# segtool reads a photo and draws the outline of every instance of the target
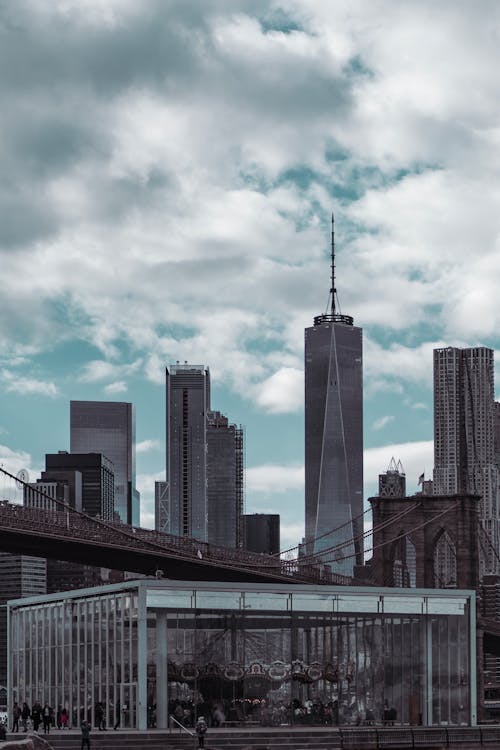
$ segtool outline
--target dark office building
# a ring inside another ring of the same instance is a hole
[[[207,458],[207,413],[210,409],[210,377],[208,368],[201,365],[178,364],[166,369],[166,443],[167,479],[169,486],[169,505],[168,522],[166,530],[175,535],[193,537],[204,541],[208,540]]]
[[[241,518],[243,510],[243,430],[235,425],[229,423],[227,417],[216,411],[208,411],[207,416],[207,501],[208,523],[208,541],[214,544],[231,547],[239,547],[241,543]]]
[[[24,500],[25,504],[35,507],[46,507],[50,509],[50,498],[58,493],[67,499],[69,506],[83,512],[109,520],[113,520],[113,467],[106,457],[99,453],[79,454],[60,452],[46,455],[46,468],[41,474],[42,480],[25,487]],[[95,586],[103,583],[101,569],[80,563],[47,559],[47,594],[78,588]],[[54,501],[52,510],[56,510],[59,506]]]
[[[7,684],[7,621],[6,602],[11,599],[46,594],[47,572],[46,559],[24,555],[17,555],[4,552],[0,552],[0,704],[9,705],[5,694],[4,696],[4,688]]]
[[[70,472],[80,472],[82,479],[82,510],[89,515],[102,518],[104,520],[113,520],[114,514],[114,482],[113,465],[102,453],[75,453],[59,452],[58,454],[46,454],[46,470],[42,473],[42,478],[57,480],[59,471],[63,476]]]
[[[242,516],[242,525],[243,547],[249,551],[273,555],[280,553],[280,518],[279,514],[259,514],[246,514]]]
[[[332,268],[331,311],[314,318],[314,325],[305,330],[305,494],[306,548],[307,554],[324,552],[323,560],[336,573],[352,575],[355,564],[362,564],[363,550],[362,537],[363,489],[363,404],[362,381],[362,329],[353,326],[353,318],[337,311],[334,269],[334,239],[332,218]]]
[[[140,525],[140,495],[136,489],[135,446],[135,410],[133,404],[124,402],[70,401],[70,453],[102,453],[112,462],[114,474],[114,510],[122,522],[134,525]]]

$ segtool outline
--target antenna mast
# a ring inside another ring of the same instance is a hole
[[[332,211],[331,222],[331,288],[330,292],[331,296],[331,313],[333,317],[336,311],[335,308],[335,298],[336,294],[335,281],[335,250],[334,227],[334,215]]]
[[[317,326],[326,323],[340,323],[352,326],[354,321],[352,317],[341,313],[339,304],[339,311],[337,312],[336,306],[338,302],[336,286],[335,285],[335,244],[334,215],[332,211],[331,220],[331,286],[330,290],[331,304],[330,311],[328,311],[328,301],[325,313],[314,317],[314,325]]]

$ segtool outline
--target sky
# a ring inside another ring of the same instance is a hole
[[[406,0],[230,0],[0,0],[0,465],[14,473],[23,467],[36,479],[46,453],[69,449],[69,400],[74,399],[132,401],[136,406],[138,487],[142,494],[141,525],[154,526],[154,481],[165,477],[164,370],[177,361],[208,365],[212,376],[212,405],[246,428],[246,512],[280,512],[282,548],[296,544],[304,532],[303,329],[328,306],[330,217],[335,212],[337,285],[341,308],[364,330],[364,396],[365,496],[375,495],[378,474],[386,469],[392,456],[404,463],[408,492],[416,491],[419,474],[433,475],[432,349],[441,346],[500,346],[500,179],[500,4],[494,0]]]

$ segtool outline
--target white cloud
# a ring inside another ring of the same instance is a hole
[[[0,465],[7,471],[12,474],[16,474],[20,469],[29,469],[31,465],[31,457],[29,453],[22,451],[15,451],[4,445],[0,445]]]
[[[257,386],[256,387],[257,396],[256,399],[258,405],[272,413],[284,413],[296,411],[302,408],[303,404],[304,384],[304,378],[303,371],[289,367],[283,367]]]
[[[381,430],[389,424],[394,421],[394,416],[390,415],[386,415],[379,418],[373,422],[372,427],[373,430]]]
[[[248,491],[254,493],[266,493],[270,494],[277,493],[281,494],[291,490],[303,489],[304,485],[304,467],[295,465],[281,465],[263,464],[265,465],[250,467],[246,469],[246,486]]]
[[[136,444],[136,453],[145,453],[160,450],[161,444],[159,440],[151,439],[146,439]]]
[[[121,392],[126,390],[126,384],[121,380],[114,380],[119,377],[131,375],[137,372],[142,364],[142,360],[137,360],[129,364],[119,364],[104,360],[93,360],[88,362],[84,365],[83,370],[79,377],[80,382],[89,383],[103,381],[108,379],[113,381],[104,388],[109,392]]]
[[[36,394],[54,397],[58,394],[58,388],[54,383],[23,376],[19,372],[15,372],[4,369],[0,373],[0,380],[3,381],[3,386],[7,392],[18,393],[24,395]]]
[[[123,381],[115,381],[108,384],[104,387],[104,391],[110,394],[123,393],[127,391],[127,384]]]

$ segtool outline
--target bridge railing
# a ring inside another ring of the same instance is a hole
[[[0,501],[0,525],[26,529],[33,531],[39,530],[45,534],[69,538],[79,538],[98,543],[104,543],[111,546],[127,547],[141,550],[149,549],[154,552],[174,554],[185,559],[196,560],[247,570],[253,570],[275,576],[311,583],[328,583],[342,585],[349,583],[351,579],[325,571],[319,566],[301,565],[300,560],[284,560],[276,556],[269,556],[240,549],[232,549],[186,537],[182,537],[116,522],[105,521],[88,516],[68,507],[61,510],[47,510]]]

